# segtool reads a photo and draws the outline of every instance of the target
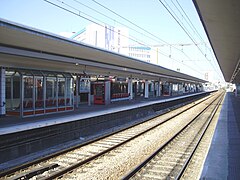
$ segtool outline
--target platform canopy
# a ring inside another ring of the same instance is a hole
[[[226,82],[240,83],[240,22],[240,0],[193,0],[194,3],[199,15],[208,37],[222,71]]]
[[[2,19],[0,19],[0,66],[15,68],[25,68],[43,70],[48,70],[66,72],[74,73],[109,75],[109,76],[113,75],[150,80],[167,80],[189,82],[203,83],[207,81],[201,79],[155,65],[149,63],[108,51],[90,46],[76,41],[43,31],[25,26]]]

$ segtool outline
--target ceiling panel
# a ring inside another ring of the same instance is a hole
[[[224,76],[225,80],[229,82],[236,82],[237,79],[239,79],[240,74],[238,73],[234,81],[232,78],[236,72],[235,70],[238,64],[240,57],[240,0],[193,0],[194,3],[199,15],[209,39],[222,71]]]

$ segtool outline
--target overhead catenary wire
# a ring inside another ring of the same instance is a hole
[[[74,7],[68,4],[63,2],[64,1],[56,0],[57,1],[65,5],[66,6],[71,8],[79,12],[80,13],[76,13],[72,11],[70,11],[70,10],[58,5],[47,0],[44,0],[44,1],[53,5],[61,9],[71,13],[85,19],[86,20],[91,22],[100,26],[108,29],[116,33],[117,33],[117,32],[111,29],[106,26],[99,23],[88,18],[81,15],[82,14],[86,15],[87,16],[103,23],[104,24],[109,25],[104,22],[95,18],[94,17],[80,11]],[[145,47],[149,47],[151,46],[144,44],[146,43],[139,41],[141,40],[136,40],[136,38],[132,37],[134,38],[129,38],[129,37],[122,34],[120,34],[120,35],[133,41],[140,45],[147,46]],[[166,54],[165,56],[167,56]]]
[[[79,13],[74,12],[68,9],[56,4],[52,2],[47,0],[42,0],[52,5],[68,12],[80,17],[84,19],[100,26],[108,29],[116,33],[117,32],[109,28],[104,25],[102,25],[102,24],[88,18],[81,15],[81,13],[86,15],[96,20],[98,20],[98,19],[95,18],[91,16],[86,14],[87,13],[84,13],[62,1],[56,0],[59,2],[79,12]],[[133,41],[141,45],[146,45],[144,44],[143,43],[138,41],[135,39],[130,38],[122,34],[120,35],[123,36],[126,38],[128,38]],[[99,20],[101,22],[104,23],[104,22]]]
[[[193,38],[182,25],[179,21],[168,8],[162,1],[163,0],[159,0],[159,1],[162,5],[167,11],[171,16],[177,23],[182,29],[191,40],[196,46],[198,49],[208,62],[210,62],[211,65],[219,77],[221,80],[222,78],[222,77],[219,73],[215,66],[213,65],[211,61],[209,61],[209,60],[199,47],[196,43]],[[165,3],[169,6],[166,2],[165,0]]]
[[[184,54],[188,59],[191,59],[187,54],[180,49],[175,47],[175,45],[171,45],[171,44],[167,42],[162,39],[159,39],[159,37],[155,36],[155,35],[148,31],[136,24],[124,17],[114,11],[107,7],[95,0],[90,0],[92,1],[100,6],[114,14],[128,22],[133,25],[140,29],[156,38],[158,38],[161,42],[162,41],[167,44],[171,47],[172,47],[178,50]],[[202,51],[198,46],[198,43],[194,42],[196,41],[193,37],[192,39],[193,43],[194,43],[203,55],[205,55]],[[189,33],[186,28],[187,27],[184,27],[187,32],[185,33],[189,34]],[[78,0],[73,0],[76,1]],[[191,35],[190,38],[191,40]]]
[[[199,40],[200,38],[203,43],[204,41],[204,40],[196,28],[187,14],[181,5],[178,0],[175,0],[180,8],[182,12],[183,12],[189,23],[188,24],[190,23],[189,27],[190,25],[192,27],[194,32],[196,32],[196,33],[199,38]],[[207,46],[207,43],[205,43],[205,45],[209,51],[213,59],[214,59],[213,54],[210,47]],[[172,2],[174,1],[172,0],[171,0]],[[184,19],[186,20],[185,17]]]
[[[146,33],[149,34],[155,38],[165,43],[165,44],[169,44],[167,45],[171,46],[176,49],[180,51],[181,53],[181,49],[180,49],[176,47],[171,45],[171,44],[155,35],[147,30],[141,27],[135,23],[124,17],[114,11],[107,7],[95,0],[90,0],[92,1],[100,6],[114,14],[119,17],[123,19],[129,23],[140,29]],[[189,58],[186,54],[184,53],[186,56],[187,57]]]
[[[67,4],[62,1],[56,0],[59,2],[65,5],[70,8],[74,9],[75,10],[79,12],[77,13],[72,11],[59,5],[54,3],[47,0],[42,0],[54,6],[66,11],[82,18],[93,23],[103,27],[105,28],[109,28],[93,20],[83,16],[83,15],[80,14],[84,14],[90,17],[92,16],[90,16],[85,13],[83,13],[79,10],[74,7]],[[196,72],[202,75],[203,75],[203,73],[197,70],[186,64],[181,61],[174,58],[170,57],[164,53],[158,50],[157,52],[173,60],[182,64]],[[150,47],[150,45],[146,45],[145,43],[140,42],[135,39],[125,36],[122,34],[120,35],[122,36],[129,39],[130,40],[146,47]],[[97,20],[96,18],[93,19]],[[115,30],[109,29],[112,30],[113,31]]]
[[[196,28],[193,24],[186,12],[184,10],[180,3],[179,4],[178,0],[175,0],[182,11],[190,23],[191,25],[192,26],[188,25],[194,29],[195,30],[193,30],[201,40],[203,43],[204,41],[202,37]],[[205,47],[207,48],[210,53],[212,57],[212,59],[215,59],[215,56],[211,50],[211,48],[207,47],[207,45],[205,42]],[[216,70],[213,64],[210,62],[212,66],[215,70],[216,72]],[[171,0],[173,4],[174,4],[173,1],[174,0]],[[181,14],[181,13],[179,10],[180,14]],[[185,17],[184,19],[186,20]]]
[[[177,3],[180,8],[184,14],[191,25],[191,26],[194,30],[201,40],[203,43],[204,41],[204,40],[201,36],[196,28],[193,24],[191,20],[181,5],[178,1],[179,0],[176,0]],[[174,2],[172,0],[170,1]]]
[[[181,5],[178,0],[175,0],[182,11],[188,20],[194,30],[195,33],[196,31],[196,33],[201,40],[203,43],[204,41],[202,37],[196,28],[187,14]],[[210,47],[209,48],[205,42],[205,46],[208,50],[209,51],[212,58],[212,59],[216,59],[215,56]],[[172,0],[170,1],[174,2]]]
[[[195,27],[192,23],[190,19],[182,7],[177,0],[176,0],[178,4],[184,13],[185,15],[191,23],[192,27],[193,26],[195,30],[194,32],[196,32],[199,36],[202,41],[203,39],[200,35]],[[205,58],[208,62],[209,61],[211,65],[218,74],[219,78],[220,77],[219,73],[215,66],[212,64],[211,60],[210,60],[205,56],[207,55],[203,53],[199,46],[196,45],[199,50]],[[173,2],[172,0],[171,1],[176,8],[184,19],[186,18],[183,16],[183,15],[176,6]],[[212,54],[210,50],[210,55],[211,53],[213,60],[214,58]],[[184,26],[182,26],[186,29],[184,30],[187,30],[188,29]],[[163,5],[164,5],[161,0],[159,0]],[[166,4],[168,3],[164,0]],[[175,14],[174,12],[175,16],[178,16]],[[177,17],[179,20],[179,21],[181,20]],[[167,7],[165,6],[164,6],[165,8]],[[171,8],[170,9],[173,11]],[[170,14],[172,15],[171,12]],[[185,21],[187,22],[186,19]],[[192,28],[190,25],[189,26]],[[185,33],[187,32],[185,31]],[[206,44],[205,45],[206,47]]]
[[[116,33],[117,33],[117,32],[99,23],[88,18],[81,15],[82,14],[84,14],[96,20],[98,20],[95,18],[87,14],[80,11],[72,6],[68,5],[69,4],[62,2],[64,1],[56,0],[59,2],[79,12],[80,13],[76,13],[65,8],[61,6],[51,2],[51,1],[46,0],[42,0],[52,5],[68,12],[80,17],[84,19],[100,26],[108,29]],[[142,45],[146,47],[150,47],[150,45],[147,45],[139,40],[137,40],[134,38],[130,38],[122,34],[120,34],[120,35],[133,41],[140,45]],[[163,55],[167,57],[168,57],[168,55],[161,53]],[[102,22],[105,24],[103,21],[102,21],[98,21]]]
[[[154,37],[161,41],[162,41],[166,44],[169,45],[170,49],[172,46],[175,50],[176,49],[182,53],[189,59],[191,59],[185,52],[171,44],[164,40],[153,34],[147,30],[146,30],[133,22],[119,14],[107,7],[95,0],[90,0],[92,1],[103,8],[109,11],[115,15],[123,19],[129,23],[140,29],[146,33],[149,34]],[[186,66],[187,65],[182,62],[182,64]],[[76,1],[78,0],[74,0]]]
[[[183,15],[179,9],[173,1],[174,0],[171,0],[171,1],[173,5],[177,10],[180,14],[181,16],[192,30],[195,34],[196,32],[192,26],[194,24],[191,24],[186,20],[185,16],[186,16],[188,15],[186,13],[184,17],[184,15]],[[177,16],[178,19],[189,34],[191,34],[187,29],[183,22],[181,22],[180,17],[179,19],[178,17],[175,12],[174,14],[176,18]],[[201,37],[201,41],[204,42],[204,41]],[[170,7],[169,5],[169,7],[172,11],[173,12],[174,12]],[[193,37],[194,41],[197,41],[194,39]],[[191,20],[189,19],[188,19],[189,21]],[[166,1],[165,2],[166,4]]]
[[[156,37],[155,35],[148,31],[142,28],[131,21],[120,15],[114,11],[98,2],[95,0],[91,0],[94,2],[105,9],[106,9],[119,17],[134,25],[147,33],[151,34],[152,35],[155,37]],[[204,57],[209,61],[207,57],[206,58],[206,53],[205,55],[195,41],[193,37],[191,37],[191,36],[186,28],[185,26],[185,29],[183,24],[183,26],[179,23],[177,19],[174,18],[182,28],[192,41],[199,50]],[[218,71],[214,68],[216,67],[212,64],[211,60],[210,63],[215,70],[217,73]],[[176,47],[171,45],[165,41],[165,43],[169,44],[170,48],[171,47],[177,48]],[[160,0],[159,1],[162,3],[162,1]],[[220,78],[219,72],[218,75]],[[169,13],[171,14],[170,10]],[[185,52],[184,54],[186,55]]]
[[[174,11],[166,1],[167,0],[164,0],[164,1],[169,8],[173,15],[176,19],[175,19],[179,24],[180,25],[181,23],[181,27],[183,27],[185,31],[185,33],[189,34],[193,43],[194,43],[194,45],[198,47],[199,49],[198,44],[194,38],[195,37],[192,37],[190,32],[188,30],[184,24],[177,15]],[[175,8],[178,9],[175,5],[174,3]],[[183,18],[185,17],[183,16],[182,16]],[[195,61],[194,62],[195,64]]]
[[[184,27],[177,18],[177,16],[176,18],[173,14],[161,0],[158,1],[164,6],[164,7],[172,17],[182,29],[187,35],[195,45],[199,48],[196,42],[195,41]],[[199,50],[202,52],[200,48]],[[169,6],[168,3],[167,5]]]
[[[124,17],[120,15],[114,11],[109,8],[108,8],[95,0],[95,1],[92,2],[97,3],[95,4],[99,5],[105,9],[106,9],[112,13],[113,13],[123,19],[130,23],[138,28],[139,28],[145,32],[145,33],[149,34],[155,38],[157,38],[157,40],[152,38],[153,37],[147,36],[147,35],[140,32],[135,29],[132,28],[106,15],[88,6],[82,3],[77,0],[72,0],[74,1],[81,5],[90,9],[95,12],[97,12],[97,13],[102,15],[103,16],[108,18],[134,31],[135,32],[136,32],[148,38],[157,42],[158,42],[158,40],[163,42],[171,47],[172,47],[184,54],[189,60],[191,59],[185,52],[180,49],[176,47],[174,47],[178,45],[173,45],[169,43],[155,35],[149,32],[136,24]],[[149,46],[150,48],[150,45]],[[152,45],[151,46],[152,48]]]
[[[126,27],[134,31],[135,32],[136,32],[150,39],[154,40],[156,40],[151,37],[144,34],[140,32],[135,29],[134,29],[129,26],[127,26],[127,25],[120,22],[116,20],[111,17],[110,17],[103,13],[99,11],[97,11],[97,10],[82,3],[77,0],[72,0],[74,1],[79,4],[80,4],[85,7],[86,7],[91,10],[107,18],[112,20],[113,21]]]
[[[173,0],[171,0],[171,1],[176,8],[182,16],[186,22],[187,22],[189,26],[196,34],[203,43],[204,41],[205,46],[208,50],[210,53],[212,57],[212,59],[215,59],[215,56],[213,56],[213,52],[212,52],[210,47],[207,46],[207,44],[202,37],[192,22],[188,15],[185,11],[183,7],[181,5],[178,0],[175,0],[177,4],[180,8],[183,13],[183,15],[180,11],[178,7],[177,9],[175,2],[174,4]]]

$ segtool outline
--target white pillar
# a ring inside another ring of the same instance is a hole
[[[160,96],[159,95],[159,90],[158,86],[159,88],[159,83],[158,82],[154,82],[154,89],[156,92],[156,97]]]
[[[88,84],[89,82],[89,86],[88,99],[88,106],[91,106],[91,81],[89,77]]]
[[[133,98],[133,85],[132,80],[130,77],[128,80],[128,92],[130,96],[129,97],[131,101]]]
[[[159,80],[158,85],[158,95],[160,98],[161,94],[161,82]]]
[[[76,81],[75,86],[76,84],[75,92],[76,90],[75,94],[76,93],[75,97],[72,99],[75,99],[76,107],[77,109],[79,106],[79,78],[80,78],[77,74],[76,77]]]
[[[6,86],[5,69],[2,67],[0,67],[0,116],[4,116],[6,113],[6,99],[5,90]]]
[[[149,83],[146,79],[145,84],[145,94],[144,98],[148,98],[149,96]]]
[[[154,86],[154,97],[158,97],[158,83],[157,82],[153,82]]]
[[[110,93],[111,85],[110,81],[106,81],[104,82],[105,84],[105,104],[110,104],[111,100]]]
[[[155,82],[155,87],[156,93],[156,97],[159,97],[160,92],[159,89],[159,82]]]

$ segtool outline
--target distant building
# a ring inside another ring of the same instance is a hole
[[[116,27],[104,25],[103,26],[95,24],[91,24],[87,26],[87,27],[80,31],[76,33],[72,36],[72,39],[91,45],[96,47],[101,48],[118,53],[137,59],[156,64],[155,56],[154,55],[154,59],[151,59],[153,48],[137,45],[129,45],[129,33],[128,28],[122,27]]]
[[[92,25],[89,25],[85,28],[72,36],[72,39],[91,45],[97,47],[101,48],[118,53],[122,54],[127,55],[129,54],[128,49],[123,47],[128,47],[129,43],[128,44],[129,37],[127,28],[120,27],[106,26],[108,25],[103,26],[95,24],[90,24]]]
[[[142,60],[147,62],[151,62],[151,49],[150,47],[138,46],[129,46],[129,56],[134,58]]]

